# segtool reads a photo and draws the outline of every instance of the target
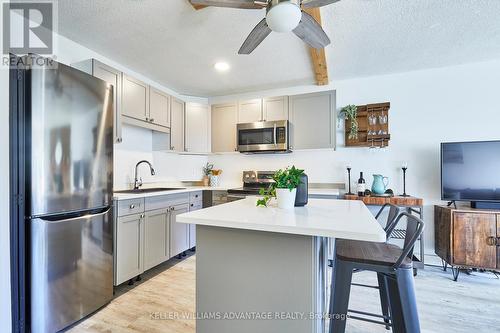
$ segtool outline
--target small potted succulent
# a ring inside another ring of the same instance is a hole
[[[214,167],[214,165],[207,162],[205,166],[203,168],[203,179],[202,179],[204,187],[209,185],[209,178],[212,173],[212,171]]]
[[[274,183],[266,190],[261,188],[260,194],[264,197],[257,201],[257,206],[266,206],[270,199],[275,196],[277,200],[278,208],[287,209],[294,208],[297,190],[297,188],[301,183],[301,176],[304,172],[304,170],[298,169],[294,166],[282,170],[278,170],[273,176]]]

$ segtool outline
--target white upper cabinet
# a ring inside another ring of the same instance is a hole
[[[184,127],[185,103],[178,99],[171,97],[171,118],[170,141],[170,146],[171,150],[181,152],[185,150],[184,143]]]
[[[263,106],[262,110],[263,114],[262,117],[264,121],[269,121],[288,120],[288,96],[281,96],[277,97],[265,98],[262,100]]]
[[[108,83],[113,85],[114,114],[114,142],[118,143],[122,142],[121,121],[122,103],[121,99],[122,95],[122,72],[94,59],[89,59],[78,63],[72,64],[72,66],[98,78]]]
[[[331,148],[335,148],[335,91],[326,91],[324,92],[290,96],[290,103],[289,112],[291,149],[308,149]]]
[[[210,152],[209,126],[210,122],[210,116],[209,107],[210,106],[196,103],[186,103],[185,118],[185,149],[187,152],[200,153],[205,153]]]
[[[212,152],[228,152],[237,151],[236,138],[236,127],[238,115],[238,103],[230,103],[228,104],[212,105],[211,124],[211,139]]]
[[[238,107],[238,123],[248,123],[253,122],[262,121],[262,99],[251,99],[253,100],[240,101]]]
[[[150,87],[149,94],[150,92],[149,105],[149,120],[151,123],[159,125],[165,127],[171,127],[170,118],[170,99],[171,97],[167,94],[155,88]]]
[[[149,122],[149,86],[143,82],[127,75],[123,73],[122,80],[122,115],[139,120]]]

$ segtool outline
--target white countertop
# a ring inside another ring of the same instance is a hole
[[[171,188],[179,187],[179,190],[159,191],[154,192],[132,193],[120,193],[114,192],[113,197],[114,200],[123,200],[139,198],[144,197],[150,197],[154,196],[171,194],[186,193],[190,192],[206,190],[219,191],[226,191],[230,188],[237,188],[237,186],[228,187],[218,186],[220,187],[200,186],[181,186],[183,185],[175,186],[164,185],[156,187],[173,187]],[[332,196],[339,196],[339,190],[330,188],[309,188],[308,193],[313,195]]]
[[[331,196],[339,196],[340,194],[340,190],[335,188],[313,188],[309,187],[308,190],[308,194],[311,195]]]
[[[250,197],[245,199],[225,204],[178,215],[176,221],[181,223],[241,229],[327,237],[369,241],[384,242],[386,238],[385,232],[368,209],[361,201],[339,200],[309,199],[308,205],[289,210],[277,209],[275,200],[272,200],[269,207],[256,207],[256,197]]]
[[[223,187],[195,186],[189,186],[187,187],[179,186],[179,189],[174,190],[162,191],[151,192],[135,193],[121,193],[113,192],[113,200],[122,200],[139,198],[144,197],[149,197],[163,195],[184,193],[200,191],[204,190],[221,191],[227,191],[227,188]],[[160,186],[163,187],[170,187],[168,186]]]

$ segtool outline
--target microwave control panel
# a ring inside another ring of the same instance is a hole
[[[286,128],[284,127],[278,127],[276,130],[276,142],[279,143],[283,144],[286,143]]]

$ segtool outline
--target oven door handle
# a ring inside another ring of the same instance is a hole
[[[277,127],[276,123],[274,123],[273,136],[274,145],[276,148],[277,144],[276,136],[277,134]]]

